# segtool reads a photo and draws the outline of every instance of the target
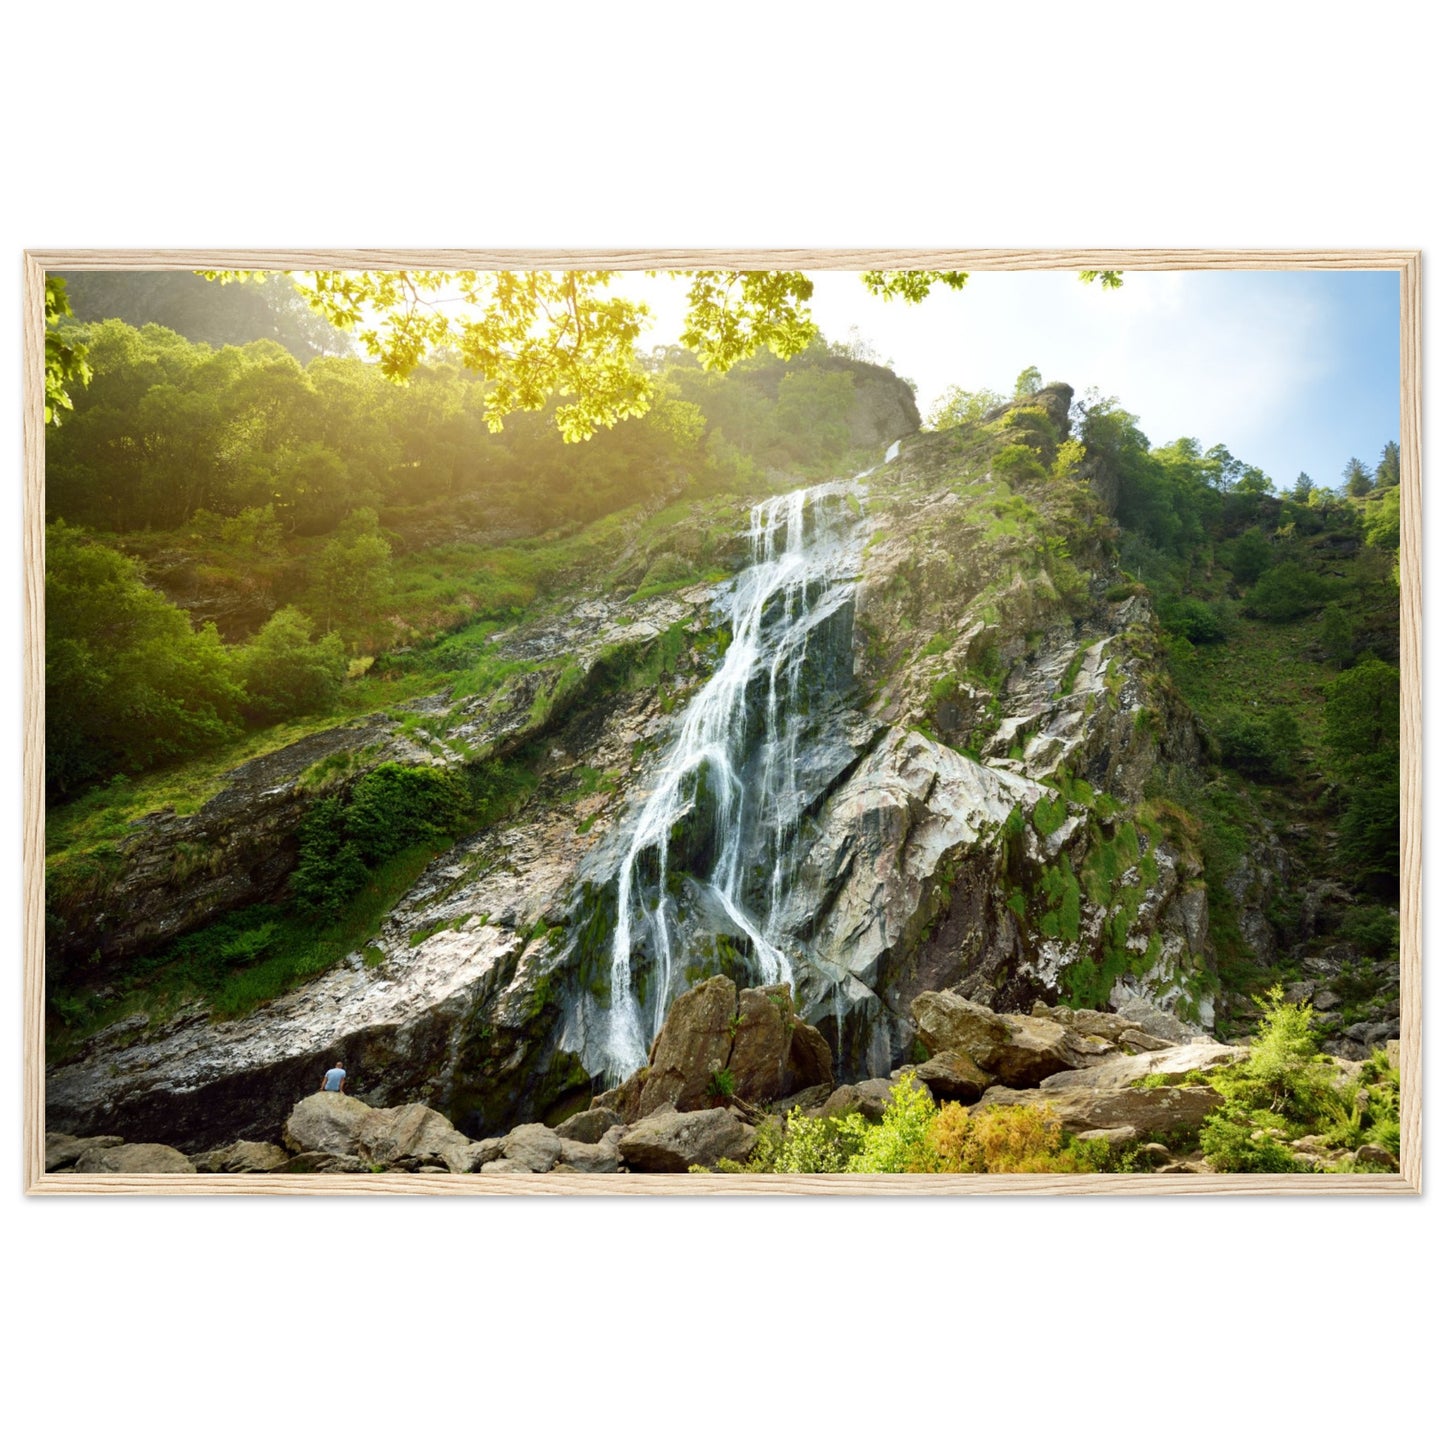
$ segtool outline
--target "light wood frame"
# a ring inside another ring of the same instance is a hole
[[[1418,1195],[1422,1189],[1422,627],[1421,256],[1418,250],[1020,250],[796,249],[774,250],[198,250],[46,250],[25,252],[23,300],[25,492],[24,908],[23,1188],[31,1195],[825,1195],[913,1196],[971,1194],[1056,1195],[1288,1194],[1293,1195]],[[1400,279],[1400,338],[1402,866],[1400,953],[1401,1168],[1394,1175],[1027,1175],[779,1176],[656,1174],[600,1175],[46,1175],[44,1171],[44,668],[44,279],[46,271],[206,269],[422,269],[774,269],[1151,270],[1268,269],[1396,271]]]

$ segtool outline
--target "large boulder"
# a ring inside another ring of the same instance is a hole
[[[645,1172],[686,1172],[693,1164],[713,1168],[722,1158],[739,1162],[746,1160],[753,1146],[756,1130],[722,1108],[681,1112],[665,1108],[635,1124],[622,1135],[619,1144],[621,1156],[630,1169]]]
[[[561,1155],[564,1143],[553,1130],[540,1123],[519,1125],[503,1138],[499,1162],[504,1160],[530,1173],[546,1173],[552,1169]]]
[[[620,1149],[620,1140],[626,1132],[626,1126],[618,1125],[608,1130],[601,1139],[591,1143],[563,1138],[557,1161],[554,1167],[554,1172],[613,1173],[622,1171],[623,1165]]]
[[[983,1006],[952,992],[924,992],[912,1001],[911,1010],[919,1037],[933,1055],[950,1051],[964,1056],[983,1071],[1010,1086],[1029,1088],[1058,1072],[1084,1068],[1110,1051],[1108,1043],[1087,1038],[1048,1016],[996,1014]]]
[[[276,1144],[266,1142],[240,1141],[226,1147],[191,1156],[191,1161],[199,1173],[246,1173],[269,1172],[286,1163],[288,1157],[286,1151]]]
[[[474,1172],[480,1161],[478,1146],[455,1129],[444,1115],[417,1102],[390,1109],[374,1109],[358,1099],[341,1093],[318,1092],[298,1101],[285,1125],[284,1139],[288,1149],[298,1153],[320,1153],[354,1157],[367,1166],[411,1170],[428,1165],[441,1165],[455,1173]]]
[[[890,1078],[872,1078],[841,1086],[830,1095],[819,1110],[820,1117],[831,1118],[856,1113],[875,1123],[881,1121],[891,1100],[897,1081]]]
[[[993,1082],[992,1077],[977,1066],[967,1054],[954,1050],[943,1050],[916,1068],[915,1078],[927,1085],[934,1097],[974,1103]]]
[[[731,1027],[732,1039],[725,1066],[733,1078],[733,1091],[738,1097],[749,1100],[766,1101],[795,1091],[785,1087],[788,1061],[794,1024],[790,989],[786,984],[774,987],[743,989],[739,995],[737,1013]]]
[[[1128,1087],[1147,1078],[1156,1084],[1178,1084],[1193,1074],[1204,1074],[1233,1063],[1247,1056],[1247,1049],[1208,1040],[1134,1055],[1115,1055],[1082,1070],[1061,1071],[1043,1080],[1041,1087],[1044,1092],[1063,1092],[1086,1088],[1098,1091]]]
[[[47,1173],[67,1169],[89,1151],[117,1148],[126,1142],[119,1136],[93,1136],[82,1138],[60,1133],[46,1133],[45,1169]]]
[[[613,1128],[625,1122],[619,1113],[609,1108],[595,1107],[571,1116],[557,1125],[555,1131],[560,1139],[595,1145]]]
[[[726,1096],[756,1107],[811,1087],[833,1084],[833,1062],[830,1047],[819,1031],[796,1014],[789,984],[739,990],[726,975],[715,975],[676,999],[651,1049],[648,1065],[616,1088],[593,1099],[593,1110],[609,1109],[630,1124],[666,1107],[683,1113],[715,1106]]]
[[[472,1172],[477,1166],[475,1144],[451,1125],[444,1115],[419,1103],[413,1103],[387,1110],[372,1110],[369,1118],[364,1121],[358,1137],[361,1157],[368,1162],[390,1166],[401,1164],[411,1169],[440,1164],[453,1173]]]
[[[737,991],[731,979],[721,974],[708,979],[679,997],[671,1006],[662,1029],[654,1041],[633,1119],[645,1117],[665,1105],[682,1111],[703,1109],[713,1094],[715,1077],[726,1067],[732,1044],[733,1019],[737,1013]]]
[[[130,1144],[111,1147],[99,1147],[88,1149],[75,1163],[75,1173],[134,1174],[193,1174],[198,1171],[188,1158],[178,1150],[162,1144]]]
[[[357,1142],[362,1126],[374,1111],[359,1099],[339,1092],[318,1092],[301,1099],[294,1107],[283,1130],[283,1142],[292,1153],[358,1154]]]
[[[982,1105],[1025,1104],[1050,1108],[1068,1130],[1076,1132],[1132,1127],[1139,1134],[1197,1130],[1224,1101],[1215,1089],[1196,1079],[1242,1058],[1248,1050],[1203,1040],[1195,1043],[1134,1055],[1117,1054],[1085,1068],[1052,1074],[1036,1088],[1022,1091],[995,1086],[983,1095]]]
[[[369,1173],[368,1167],[353,1155],[339,1154],[318,1150],[303,1152],[288,1158],[268,1172],[275,1173]]]

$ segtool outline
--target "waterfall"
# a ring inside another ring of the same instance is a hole
[[[809,710],[804,678],[810,636],[852,596],[858,562],[859,479],[796,490],[752,507],[749,530],[750,564],[736,577],[728,600],[732,639],[718,669],[687,705],[676,736],[631,827],[617,878],[617,912],[611,951],[610,994],[604,1049],[607,1076],[616,1081],[641,1066],[681,981],[678,940],[674,936],[675,901],[669,895],[669,851],[678,825],[706,807],[712,814],[711,865],[697,881],[749,948],[756,983],[792,982],[793,969],[780,921],[796,832],[806,801],[799,783],[799,744]],[[650,945],[652,960],[646,1016],[637,991],[635,948]]]

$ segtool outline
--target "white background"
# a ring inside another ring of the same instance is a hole
[[[13,951],[2,1035],[10,1051],[3,1119],[6,1414],[27,1439],[374,1439],[400,1431],[488,1439],[983,1439],[1341,1440],[1438,1429],[1440,1200],[766,1202],[26,1200],[20,1195],[20,493],[3,508],[12,579],[0,622],[10,700],[4,710],[4,877]],[[1417,246],[1427,249],[1427,336],[1439,334],[1431,248],[1442,243],[1436,52],[1408,4],[1002,5],[682,5],[556,5],[528,21],[521,6],[69,5],[9,17],[3,59],[6,442],[19,479],[19,254],[24,247],[243,245],[1080,245]],[[1433,717],[1441,648],[1427,645],[1427,717]],[[1445,546],[1429,519],[1426,591]],[[1426,1160],[1441,1157],[1428,1099]],[[1440,869],[1428,860],[1426,897],[1440,896]],[[1428,387],[1426,435],[1440,413]],[[1445,1035],[1432,1005],[1426,1037]]]

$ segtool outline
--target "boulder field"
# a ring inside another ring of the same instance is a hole
[[[1036,1005],[1032,1014],[1002,1014],[952,992],[925,992],[914,1001],[911,1014],[927,1060],[883,1077],[835,1085],[827,1042],[795,1014],[788,986],[741,990],[719,974],[679,997],[650,1051],[648,1065],[554,1126],[528,1121],[497,1137],[470,1140],[441,1113],[417,1102],[381,1109],[346,1094],[314,1093],[294,1104],[279,1141],[246,1141],[188,1156],[162,1143],[128,1143],[118,1136],[47,1135],[47,1173],[372,1173],[529,1174],[679,1172],[747,1160],[763,1117],[796,1109],[813,1118],[857,1113],[880,1120],[898,1077],[908,1072],[936,1098],[979,1108],[1021,1105],[1049,1110],[1069,1132],[1125,1145],[1152,1135],[1196,1130],[1223,1101],[1208,1075],[1242,1058],[1248,1050],[1194,1034],[1172,1017],[1137,1006],[1125,1014]],[[1161,1146],[1154,1146],[1157,1169],[1181,1172],[1207,1169],[1198,1159],[1180,1162]]]

